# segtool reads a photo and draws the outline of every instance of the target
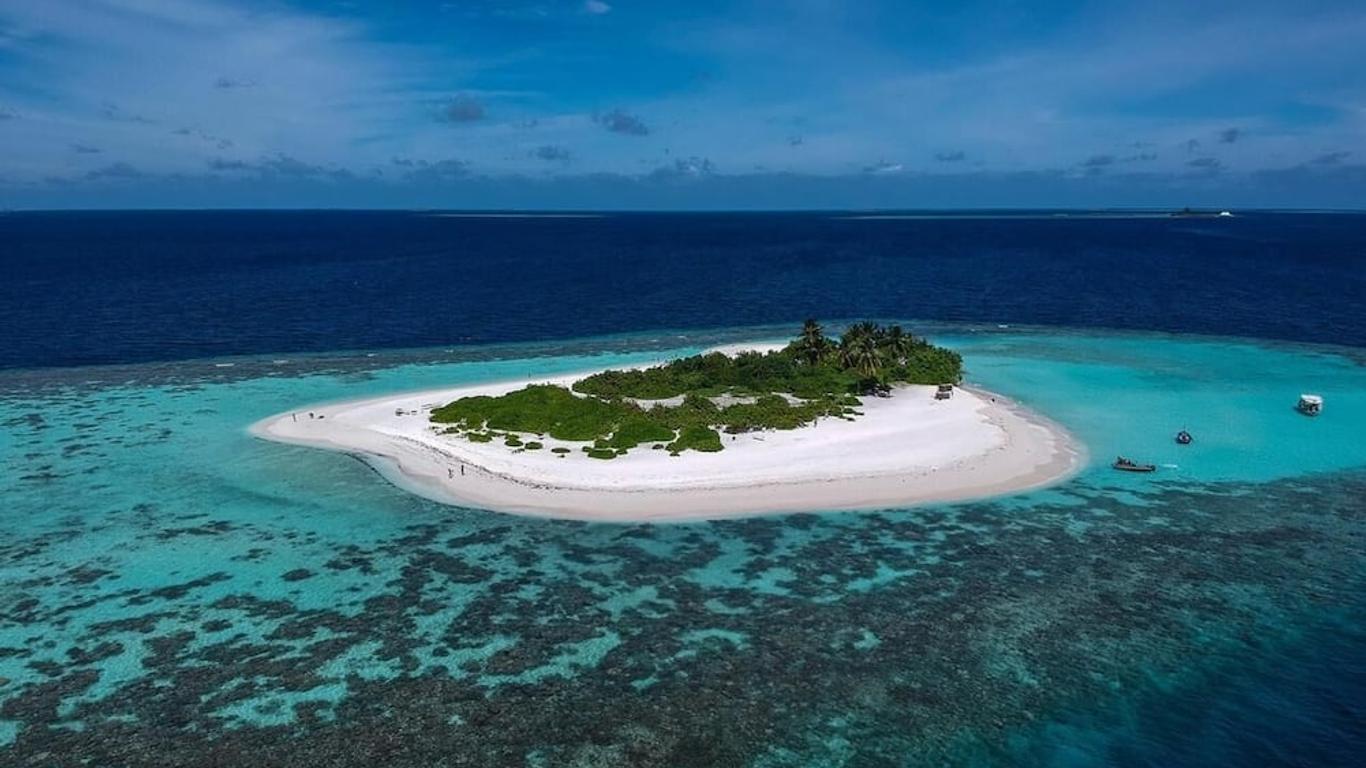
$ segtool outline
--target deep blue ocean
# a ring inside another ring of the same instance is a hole
[[[1229,219],[1059,217],[1053,213],[889,219],[858,218],[859,214],[626,214],[587,218],[470,218],[407,212],[92,212],[0,215],[0,367],[125,363],[227,355],[366,350],[567,339],[652,330],[703,329],[790,322],[806,317],[868,317],[1151,330],[1366,345],[1366,215],[1252,213]]]
[[[1261,212],[1226,219],[1080,215],[644,214],[531,218],[396,212],[96,213],[0,213],[0,766],[288,765],[293,766],[1356,766],[1366,752],[1366,214]],[[313,402],[644,362],[721,343],[788,336],[806,318],[898,320],[963,353],[969,380],[1032,406],[1072,430],[1098,460],[1053,489],[968,503],[664,525],[611,525],[523,518],[441,505],[399,490],[353,457],[253,439],[251,422]],[[1152,477],[1109,472],[1104,459],[1128,451],[1162,465]],[[1303,390],[1326,396],[1325,415],[1309,420],[1290,408]],[[1179,449],[1170,434],[1189,426],[1196,444]]]

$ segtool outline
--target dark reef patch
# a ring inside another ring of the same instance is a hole
[[[1077,708],[1103,713],[1118,691],[1191,684],[1193,664],[1210,670],[1289,639],[1286,628],[1331,606],[1357,605],[1366,547],[1366,476],[1344,474],[1255,486],[1157,487],[1130,505],[1077,482],[1059,491],[1060,502],[1015,510],[995,502],[875,514],[764,518],[675,527],[618,527],[466,516],[452,526],[421,523],[376,544],[317,549],[315,559],[276,578],[337,592],[321,605],[251,594],[227,573],[217,571],[171,585],[86,598],[138,606],[157,601],[157,612],[92,624],[57,657],[9,647],[42,676],[0,690],[0,716],[21,725],[10,753],[15,765],[40,765],[53,754],[111,766],[278,763],[294,766],[572,764],[639,766],[800,765],[838,757],[858,765],[939,764],[970,753],[1006,763],[1011,736],[1039,726],[1047,714]],[[94,696],[102,665],[135,649],[142,672]],[[40,622],[53,613],[37,599],[19,597],[3,607],[5,620]],[[93,590],[108,582],[109,573],[84,565],[64,572],[67,588]],[[10,558],[43,557],[44,548],[19,548]],[[227,597],[206,590],[229,581]]]

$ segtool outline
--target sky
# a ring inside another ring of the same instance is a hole
[[[0,0],[0,208],[285,207],[569,209],[661,209],[1169,207],[1366,208],[1366,3],[1262,0],[1134,3],[1065,1],[771,0]]]

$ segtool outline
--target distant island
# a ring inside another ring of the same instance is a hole
[[[522,514],[600,521],[674,521],[774,512],[878,508],[1010,493],[1055,482],[1075,472],[1085,462],[1085,451],[1064,429],[998,395],[963,385],[964,362],[958,354],[897,327],[858,322],[833,339],[813,320],[791,342],[735,345],[639,367],[497,382],[308,406],[261,421],[251,431],[265,439],[344,452],[362,458],[399,487],[447,504]]]
[[[477,442],[499,441],[516,450],[541,450],[545,444],[528,436],[584,443],[580,450],[595,459],[614,459],[643,444],[675,455],[688,450],[711,452],[724,450],[721,433],[733,435],[771,429],[788,430],[804,427],[823,417],[852,420],[860,415],[858,395],[889,396],[895,384],[957,384],[963,377],[960,355],[905,332],[899,325],[884,327],[867,321],[853,325],[836,341],[826,337],[819,322],[807,320],[798,338],[778,350],[742,352],[733,356],[717,352],[674,360],[660,366],[628,370],[608,370],[580,379],[569,388],[550,384],[533,385],[499,396],[470,396],[432,410],[431,421],[447,426],[441,432]],[[563,455],[571,450],[560,446],[553,450]]]
[[[1181,218],[1229,218],[1235,215],[1227,210],[1198,210],[1187,207],[1178,211],[1172,212],[1169,216]]]

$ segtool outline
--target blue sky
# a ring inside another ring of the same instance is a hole
[[[1129,206],[1366,207],[1366,4],[1359,2],[913,2],[553,0],[349,0],[0,0],[0,205],[8,207],[218,207],[783,208]]]

